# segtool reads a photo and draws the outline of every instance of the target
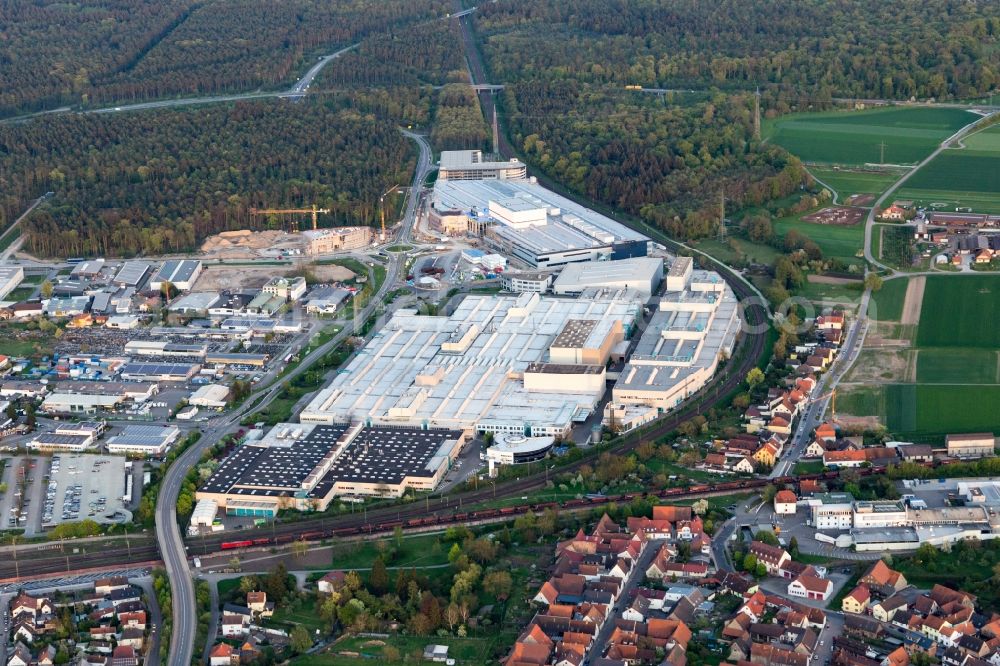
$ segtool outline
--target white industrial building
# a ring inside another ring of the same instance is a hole
[[[439,163],[438,180],[454,180],[523,179],[527,176],[526,165],[515,158],[505,161],[496,161],[484,160],[481,150],[460,150],[456,151],[442,151]]]
[[[806,500],[810,510],[811,524],[816,530],[849,530],[853,527],[854,504],[854,497],[848,493],[827,493],[815,495]]]
[[[230,391],[227,386],[216,384],[208,384],[200,387],[193,393],[189,399],[189,404],[199,407],[218,408],[218,409],[225,408]]]
[[[0,300],[2,300],[22,282],[24,278],[24,269],[20,266],[0,266]]]
[[[570,264],[564,267],[552,286],[553,293],[560,295],[578,295],[588,289],[601,288],[632,289],[647,297],[656,291],[663,279],[663,259],[646,256],[613,261]]]
[[[515,272],[507,271],[501,277],[501,284],[504,290],[519,293],[546,293],[551,286],[553,279],[553,273],[549,272],[537,272],[519,271]]]
[[[49,395],[45,398],[41,406],[42,411],[48,414],[94,415],[101,411],[112,410],[125,401],[125,396],[120,394],[96,395],[57,392]]]
[[[535,267],[542,268],[603,259],[616,259],[647,255],[649,238],[627,227],[542,187],[532,179],[500,180],[439,180],[435,185],[431,206],[431,215],[465,215],[468,229],[485,238],[485,242],[495,250]]]
[[[149,290],[160,290],[164,282],[168,282],[181,291],[188,291],[192,289],[202,270],[202,262],[197,260],[167,260],[159,269],[150,280]]]
[[[854,529],[879,529],[889,527],[899,527],[908,525],[907,510],[901,501],[857,501],[854,506],[853,525]]]
[[[703,386],[714,374],[721,359],[730,356],[739,332],[738,303],[732,290],[716,272],[693,270],[691,258],[678,256],[671,265],[667,279],[667,290],[628,362],[621,371],[613,391],[612,407],[631,404],[655,407],[662,412],[672,409]]]
[[[467,296],[450,316],[420,316],[413,310],[400,310],[301,413],[302,423],[369,422],[382,425],[413,425],[538,436],[569,437],[573,424],[583,422],[593,411],[604,393],[604,370],[613,348],[630,334],[643,305],[640,299],[617,291],[586,300],[544,298],[536,294]]]
[[[262,293],[278,297],[287,300],[296,301],[306,293],[307,287],[306,280],[300,276],[295,277],[275,277],[268,281],[262,288]]]
[[[180,437],[180,431],[176,426],[142,425],[128,425],[118,434],[108,439],[107,446],[109,453],[136,454],[157,457],[164,455],[172,444]]]

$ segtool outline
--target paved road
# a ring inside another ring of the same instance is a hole
[[[822,421],[832,398],[830,394],[857,359],[863,346],[864,339],[870,325],[867,310],[871,295],[870,289],[863,293],[858,310],[858,315],[851,323],[849,330],[838,354],[830,368],[821,376],[813,393],[814,397],[800,416],[788,450],[783,454],[782,459],[772,470],[768,477],[773,478],[787,475],[801,457],[810,442],[812,432]]]
[[[358,47],[360,44],[353,44],[332,54],[321,57],[316,64],[311,67],[301,79],[294,84],[286,94],[304,94],[308,89],[312,82],[322,69],[332,60]]]
[[[210,576],[201,577],[208,583],[210,592],[211,616],[209,623],[206,641],[203,652],[203,663],[209,663],[211,650],[215,643],[219,628],[220,612],[220,606],[218,590],[218,578]]]
[[[34,201],[4,232],[0,237],[2,238],[13,232],[28,215],[39,205],[51,196],[51,193],[47,193]],[[0,256],[0,261],[5,261],[11,258],[17,251],[20,247],[23,241],[23,236],[17,239],[6,248]]]
[[[626,610],[630,603],[630,591],[645,579],[646,571],[655,557],[664,541],[663,539],[656,539],[648,542],[646,547],[634,564],[622,587],[619,595],[608,615],[608,619],[602,626],[591,645],[590,649],[584,659],[583,666],[586,666],[594,660],[603,656],[606,645],[615,627],[615,621]]]
[[[150,619],[151,627],[144,666],[159,666],[160,660],[160,638],[163,626],[162,615],[151,578],[147,576],[130,581],[143,588],[147,601],[147,607],[150,612]]]
[[[192,658],[197,622],[193,581],[189,570],[186,551],[177,521],[176,508],[177,498],[187,472],[199,461],[203,452],[213,445],[247,413],[267,406],[279,395],[285,382],[295,378],[353,334],[353,327],[345,327],[342,331],[312,352],[280,382],[256,392],[236,411],[209,421],[200,440],[177,458],[167,471],[161,484],[156,511],[156,532],[162,557],[171,583],[173,611],[173,626],[170,648],[170,664],[189,664]],[[394,253],[390,256],[385,279],[378,293],[373,296],[360,314],[360,321],[366,321],[382,303],[384,297],[395,285],[399,277],[404,255]],[[414,175],[412,192],[418,193],[430,168],[429,151],[426,142],[411,133],[406,134],[418,142],[421,154]],[[417,196],[410,197],[399,238],[407,239],[414,219]]]

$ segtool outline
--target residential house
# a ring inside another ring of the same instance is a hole
[[[117,590],[123,590],[129,588],[130,584],[125,576],[115,576],[113,577],[101,578],[95,581],[95,586],[94,590],[97,595],[105,596]]]
[[[249,632],[249,618],[245,616],[233,614],[224,614],[222,618],[222,622],[221,626],[222,636],[229,638],[246,636]]]
[[[752,541],[749,552],[755,556],[757,561],[764,564],[769,575],[780,575],[779,572],[783,564],[791,559],[790,555],[783,548],[764,543],[760,541]]]
[[[845,613],[862,614],[867,611],[871,597],[870,589],[865,584],[859,584],[845,597],[842,603],[842,609]]]
[[[262,617],[272,617],[274,610],[274,602],[267,602],[267,597],[266,592],[259,591],[257,592],[247,592],[247,606],[255,616]]]
[[[797,498],[793,491],[787,490],[781,490],[776,493],[774,497],[774,505],[775,513],[783,515],[791,515],[796,513],[796,508]]]
[[[139,662],[135,648],[131,646],[119,646],[114,649],[109,666],[138,666]]]
[[[346,573],[342,571],[331,571],[318,580],[317,586],[320,593],[329,594],[339,590],[344,584]]]
[[[213,647],[210,653],[210,666],[233,666],[239,663],[239,654],[235,651],[233,647],[226,643],[219,643]]]
[[[7,666],[29,666],[33,663],[33,658],[29,649],[22,642],[17,641],[6,662]]]
[[[901,573],[890,568],[884,561],[880,559],[871,565],[864,575],[860,578],[859,582],[883,597],[890,597],[907,586],[907,581]]]
[[[886,598],[871,605],[872,616],[877,620],[884,622],[891,622],[897,613],[906,610],[908,606],[906,598],[899,594],[894,594]]]

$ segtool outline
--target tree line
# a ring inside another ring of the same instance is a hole
[[[407,182],[413,169],[413,148],[392,122],[366,97],[329,96],[293,104],[282,100],[266,100],[183,110],[166,109],[148,113],[50,116],[28,123],[0,127],[0,191],[4,192],[0,222],[12,220],[32,199],[49,190],[57,193],[23,222],[24,250],[42,256],[123,256],[192,250],[205,237],[223,230],[260,227],[269,221],[249,216],[251,207],[304,207],[314,203],[332,212],[322,218],[325,226],[376,223],[378,195],[393,184]]]

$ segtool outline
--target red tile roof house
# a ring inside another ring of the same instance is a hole
[[[764,564],[769,575],[780,575],[779,571],[784,563],[791,559],[790,555],[782,548],[774,546],[758,541],[752,541],[749,552],[757,558],[757,561]]]
[[[774,506],[776,514],[788,515],[796,513],[796,508],[797,498],[793,491],[787,490],[781,490],[774,496]]]
[[[803,573],[789,584],[787,590],[789,595],[794,596],[817,600],[827,600],[834,589],[831,580],[824,579],[808,573]]]

